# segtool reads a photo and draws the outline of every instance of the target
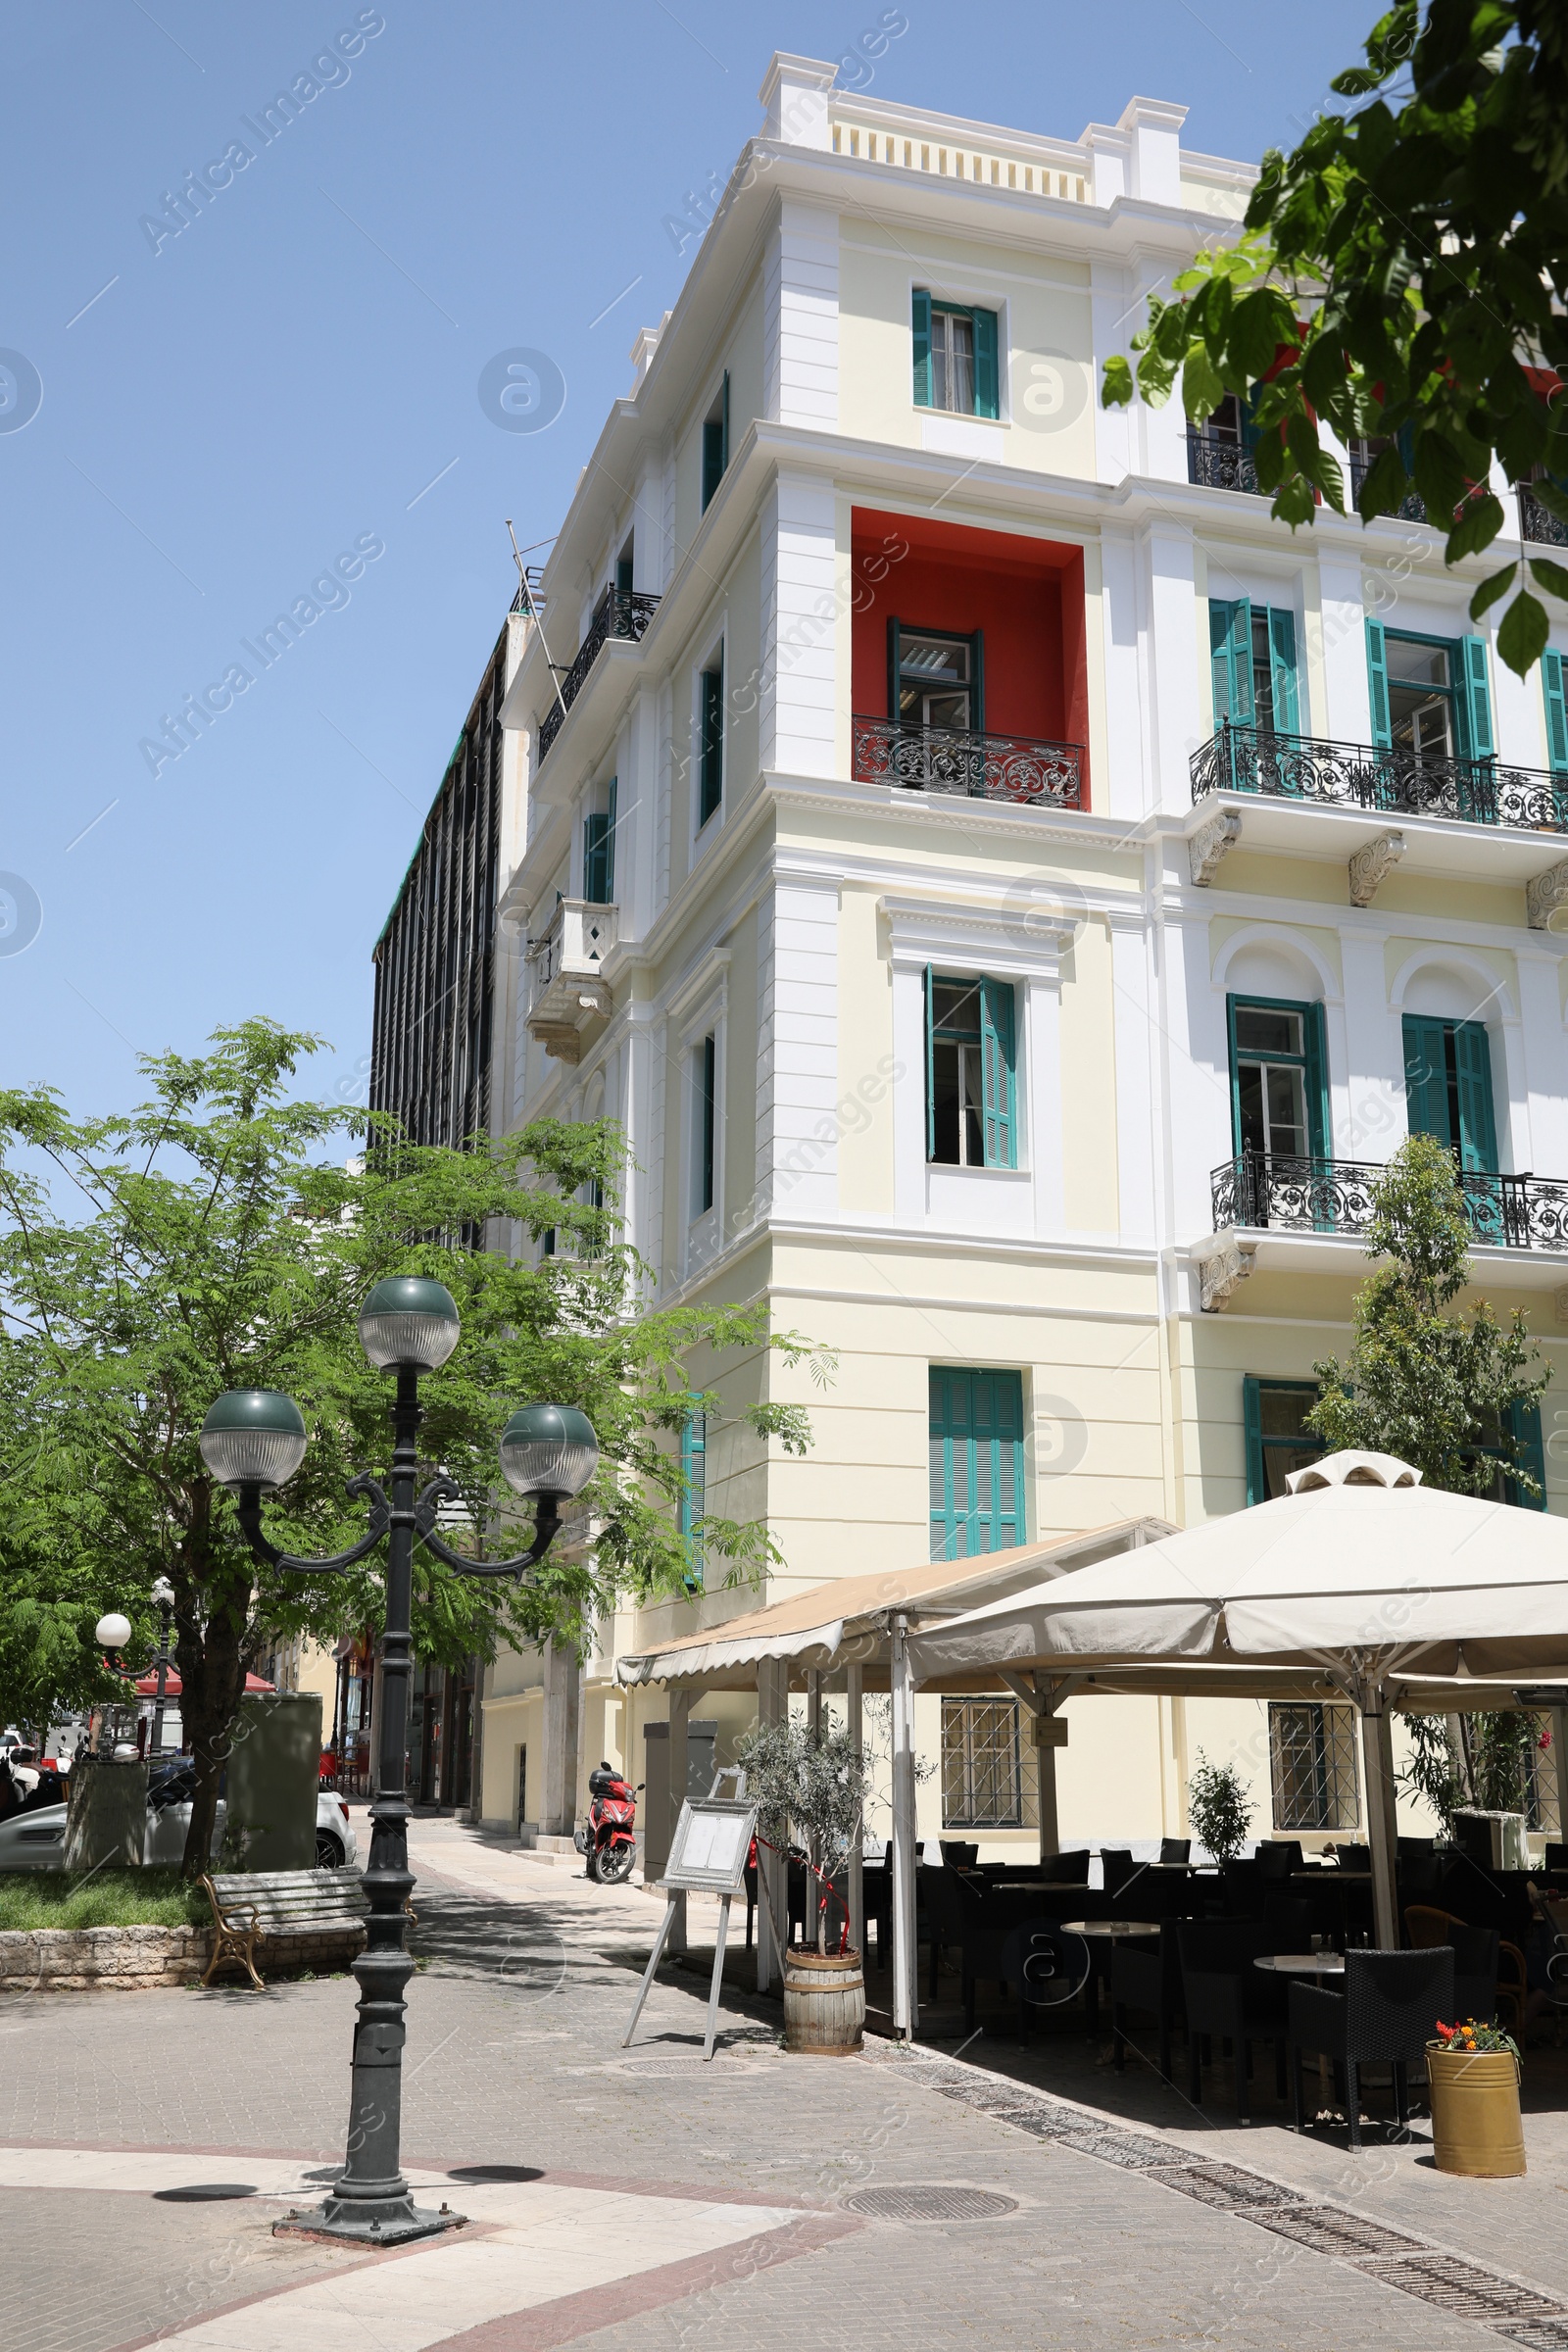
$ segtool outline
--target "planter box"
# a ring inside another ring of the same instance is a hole
[[[1526,2166],[1519,2099],[1519,2065],[1511,2052],[1458,2052],[1438,2044],[1428,2044],[1427,2054],[1436,2168],[1443,2172],[1476,2178],[1509,2178],[1525,2174]]]

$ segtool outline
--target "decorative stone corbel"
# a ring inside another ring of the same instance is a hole
[[[1563,860],[1528,882],[1526,892],[1528,927],[1544,930],[1551,928],[1551,916],[1568,899],[1568,860]]]
[[[1560,1324],[1568,1324],[1568,1286],[1563,1286],[1554,1293],[1554,1306],[1555,1320]]]
[[[1189,849],[1191,877],[1196,886],[1208,887],[1225,857],[1240,839],[1242,828],[1240,813],[1226,809],[1211,817],[1190,838]]]
[[[1405,837],[1400,831],[1391,831],[1383,834],[1352,856],[1348,862],[1350,904],[1364,907],[1371,904],[1380,886],[1403,856],[1405,849]]]
[[[1194,1252],[1194,1264],[1200,1280],[1201,1311],[1218,1312],[1237,1288],[1252,1271],[1256,1245],[1240,1242],[1233,1229],[1225,1229]]]

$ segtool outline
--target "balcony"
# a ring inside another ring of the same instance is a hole
[[[1352,452],[1349,458],[1350,500],[1352,505],[1358,502],[1362,487],[1375,462],[1373,458],[1356,455]],[[1395,512],[1395,518],[1425,524],[1429,520],[1423,500],[1418,493],[1412,491]]]
[[[852,775],[856,781],[1043,809],[1078,809],[1083,807],[1083,747],[1009,735],[907,726],[880,717],[857,714],[853,718]]]
[[[1568,776],[1505,766],[1495,760],[1471,761],[1262,731],[1226,722],[1190,761],[1194,803],[1214,792],[1230,792],[1386,815],[1412,815],[1537,832],[1568,833]]]
[[[1237,443],[1218,439],[1201,428],[1190,426],[1187,435],[1189,481],[1197,485],[1258,496],[1272,495],[1260,488],[1251,455],[1247,448]]]
[[[1365,1235],[1373,1219],[1373,1187],[1386,1170],[1377,1164],[1246,1152],[1211,1171],[1211,1202],[1214,1228],[1302,1232],[1347,1237]],[[1528,1172],[1511,1176],[1461,1171],[1458,1178],[1466,1215],[1477,1245],[1518,1250],[1568,1252],[1568,1181],[1541,1179]]]
[[[1521,537],[1525,542],[1562,547],[1568,545],[1568,525],[1546,510],[1528,485],[1521,484],[1517,491],[1519,509]]]
[[[588,1021],[611,1010],[612,993],[601,968],[619,936],[616,906],[564,899],[558,904],[548,929],[527,951],[534,967],[532,997],[526,1023],[530,1036],[545,1046],[547,1054],[570,1064],[580,1059],[581,1033]]]
[[[581,690],[604,644],[612,638],[638,643],[646,633],[660,603],[659,596],[608,586],[595,608],[590,626],[575,660],[560,679],[559,697],[539,722],[539,760],[547,757],[565,715]]]

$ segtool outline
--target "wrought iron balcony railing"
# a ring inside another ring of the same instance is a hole
[[[1193,756],[1190,765],[1195,804],[1211,792],[1226,791],[1387,813],[1430,816],[1489,826],[1568,833],[1568,776],[1502,765],[1497,760],[1468,760],[1269,732],[1223,721],[1218,733]]]
[[[904,725],[881,717],[858,714],[853,717],[853,779],[915,791],[976,798],[1027,807],[1075,809],[1082,807],[1083,747],[1007,735]]]
[[[545,713],[539,726],[539,759],[547,757],[565,714],[578,695],[604,644],[612,637],[636,642],[645,635],[661,600],[657,595],[607,587],[595,608],[590,625],[577,656],[560,681],[560,697]]]
[[[1241,446],[1217,439],[1199,427],[1190,427],[1187,432],[1189,481],[1195,484],[1252,495],[1269,496],[1260,487],[1250,451]]]
[[[1215,1228],[1295,1230],[1352,1236],[1366,1233],[1373,1219],[1373,1188],[1386,1171],[1379,1164],[1246,1152],[1211,1171],[1211,1205]],[[1538,1178],[1532,1173],[1505,1175],[1461,1171],[1458,1178],[1467,1219],[1478,1244],[1508,1249],[1568,1251],[1568,1182]]]
[[[1352,453],[1349,459],[1350,496],[1352,505],[1357,502],[1362,488],[1375,461]],[[1429,519],[1423,499],[1413,490],[1394,513],[1396,518],[1424,524]]]
[[[1568,546],[1568,526],[1543,505],[1528,485],[1521,484],[1517,490],[1522,539],[1528,542],[1557,546]]]

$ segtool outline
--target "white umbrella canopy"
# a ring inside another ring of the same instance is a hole
[[[1312,1666],[1353,1659],[1356,1673],[1508,1677],[1568,1668],[1568,1522],[1544,1513],[1425,1489],[1417,1472],[1388,1456],[1343,1452],[1294,1475],[1289,1494],[1104,1561],[924,1631],[909,1640],[911,1665],[920,1679],[972,1667],[1171,1659]]]

